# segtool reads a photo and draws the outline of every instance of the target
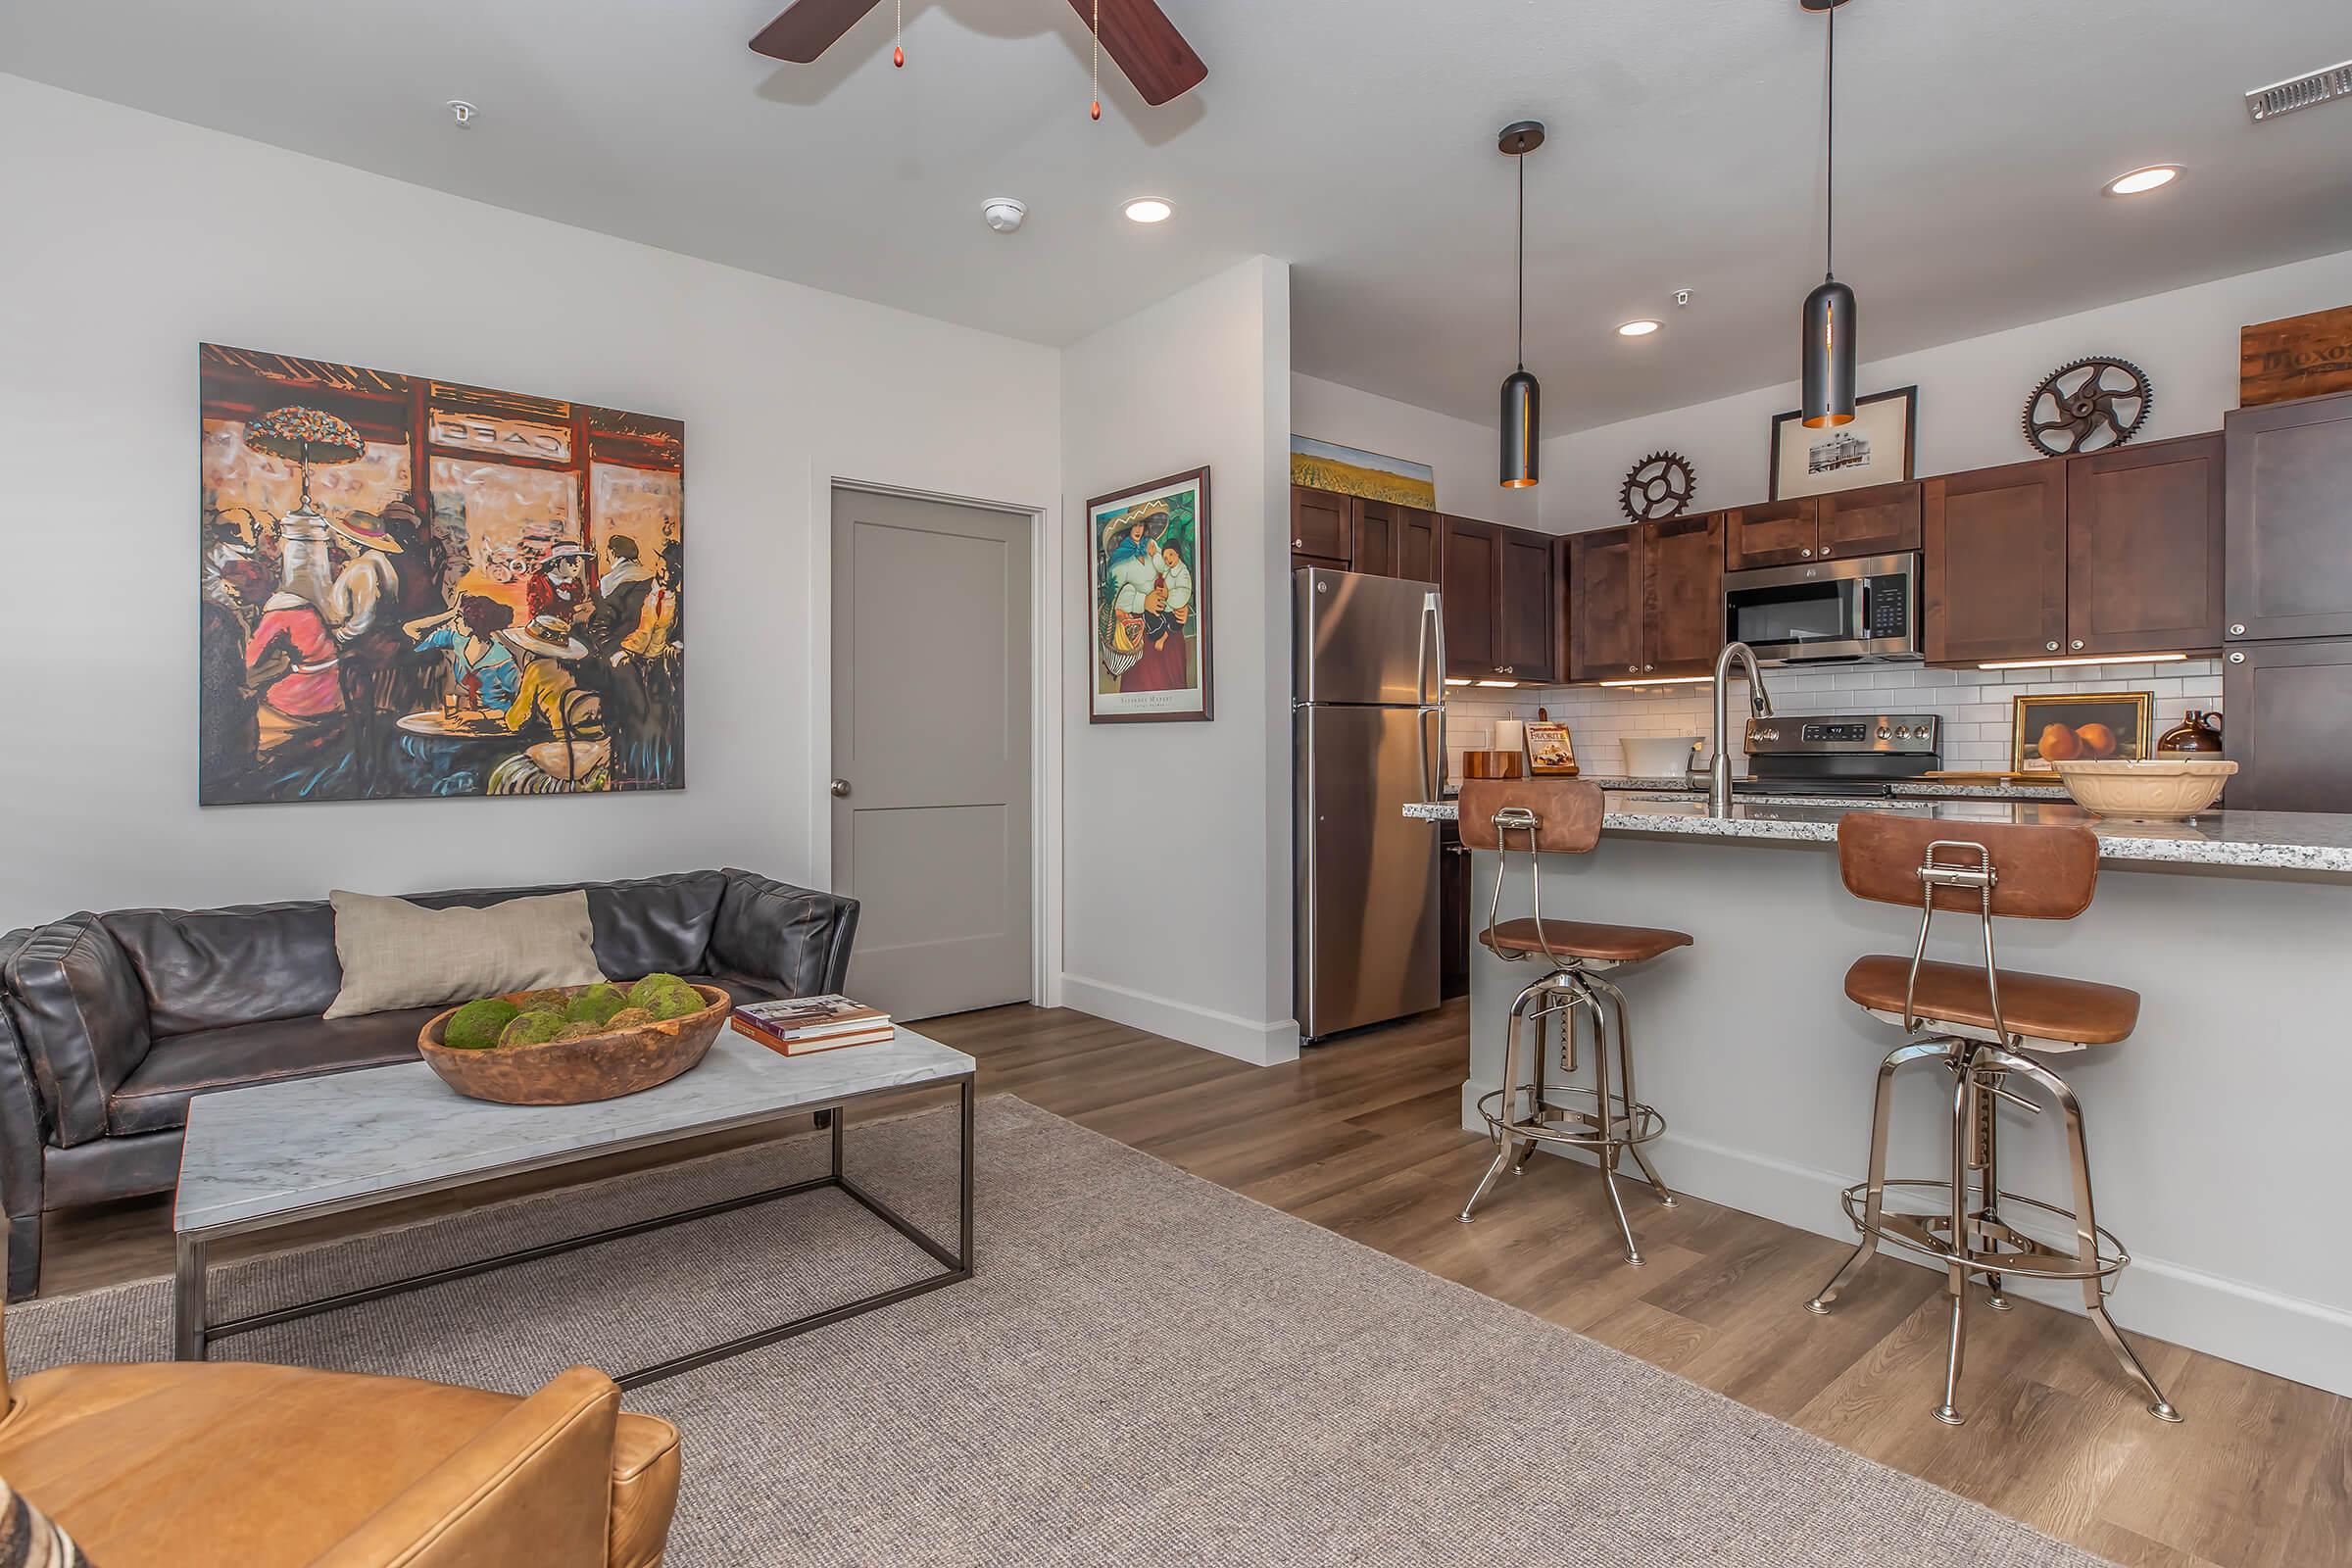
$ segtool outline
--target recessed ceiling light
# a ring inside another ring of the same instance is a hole
[[[1132,221],[1145,224],[1154,224],[1165,220],[1172,216],[1173,209],[1170,203],[1163,199],[1152,197],[1143,197],[1128,201],[1123,208],[1124,216]]]
[[[1660,330],[1662,323],[1655,319],[1643,318],[1625,322],[1616,329],[1618,334],[1625,337],[1636,338],[1650,335]]]
[[[2128,196],[2149,192],[2169,184],[2180,176],[2180,166],[2165,164],[2152,166],[2131,172],[2108,182],[2103,188],[2105,194],[2113,196]]]

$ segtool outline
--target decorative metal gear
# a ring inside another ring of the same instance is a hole
[[[2153,407],[2153,388],[2146,374],[2132,363],[2105,355],[2073,361],[2050,373],[2033,390],[2021,420],[2027,440],[2037,452],[2054,457],[2106,450],[2129,442],[2143,426]]]
[[[1695,494],[1695,473],[1690,460],[1674,452],[1657,452],[1644,457],[1632,467],[1621,486],[1620,505],[1627,516],[1635,522],[1665,519],[1680,515],[1690,508]]]

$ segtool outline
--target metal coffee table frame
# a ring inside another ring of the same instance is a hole
[[[973,1276],[973,1170],[974,1074],[968,1072],[930,1083],[957,1085],[959,1102],[958,1238],[953,1250],[853,1180],[844,1171],[846,1106],[876,1096],[907,1092],[910,1086],[890,1085],[843,1096],[837,1100],[695,1126],[377,1194],[178,1234],[173,1305],[174,1358],[204,1360],[212,1344],[241,1334],[765,1202],[830,1188],[841,1190],[943,1266],[940,1272],[660,1362],[613,1379],[622,1390],[638,1388],[968,1279]],[[830,1164],[827,1174],[659,1216],[285,1307],[216,1321],[208,1320],[207,1249],[212,1240],[271,1229],[537,1170],[583,1162],[629,1150],[702,1138],[715,1133],[812,1113],[830,1119]]]

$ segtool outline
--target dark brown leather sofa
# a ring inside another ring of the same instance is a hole
[[[8,1221],[7,1298],[17,1300],[37,1291],[43,1212],[173,1188],[189,1098],[207,1090],[415,1060],[417,1029],[437,1008],[419,1008],[327,1021],[321,1015],[341,986],[331,906],[322,900],[196,910],[141,909],[84,913],[0,937],[0,1200]],[[724,987],[741,1002],[842,990],[858,916],[857,902],[727,868],[586,885],[598,963],[610,977],[666,971]],[[543,887],[409,895],[426,906],[478,906],[564,888]]]

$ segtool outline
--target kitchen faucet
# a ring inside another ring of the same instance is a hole
[[[1727,684],[1730,667],[1736,660],[1744,664],[1750,688],[1750,707],[1755,717],[1771,716],[1773,710],[1752,650],[1744,642],[1730,642],[1721,650],[1713,670],[1713,755],[1709,772],[1708,808],[1710,817],[1728,818],[1732,800],[1731,769],[1726,745],[1728,725]]]

